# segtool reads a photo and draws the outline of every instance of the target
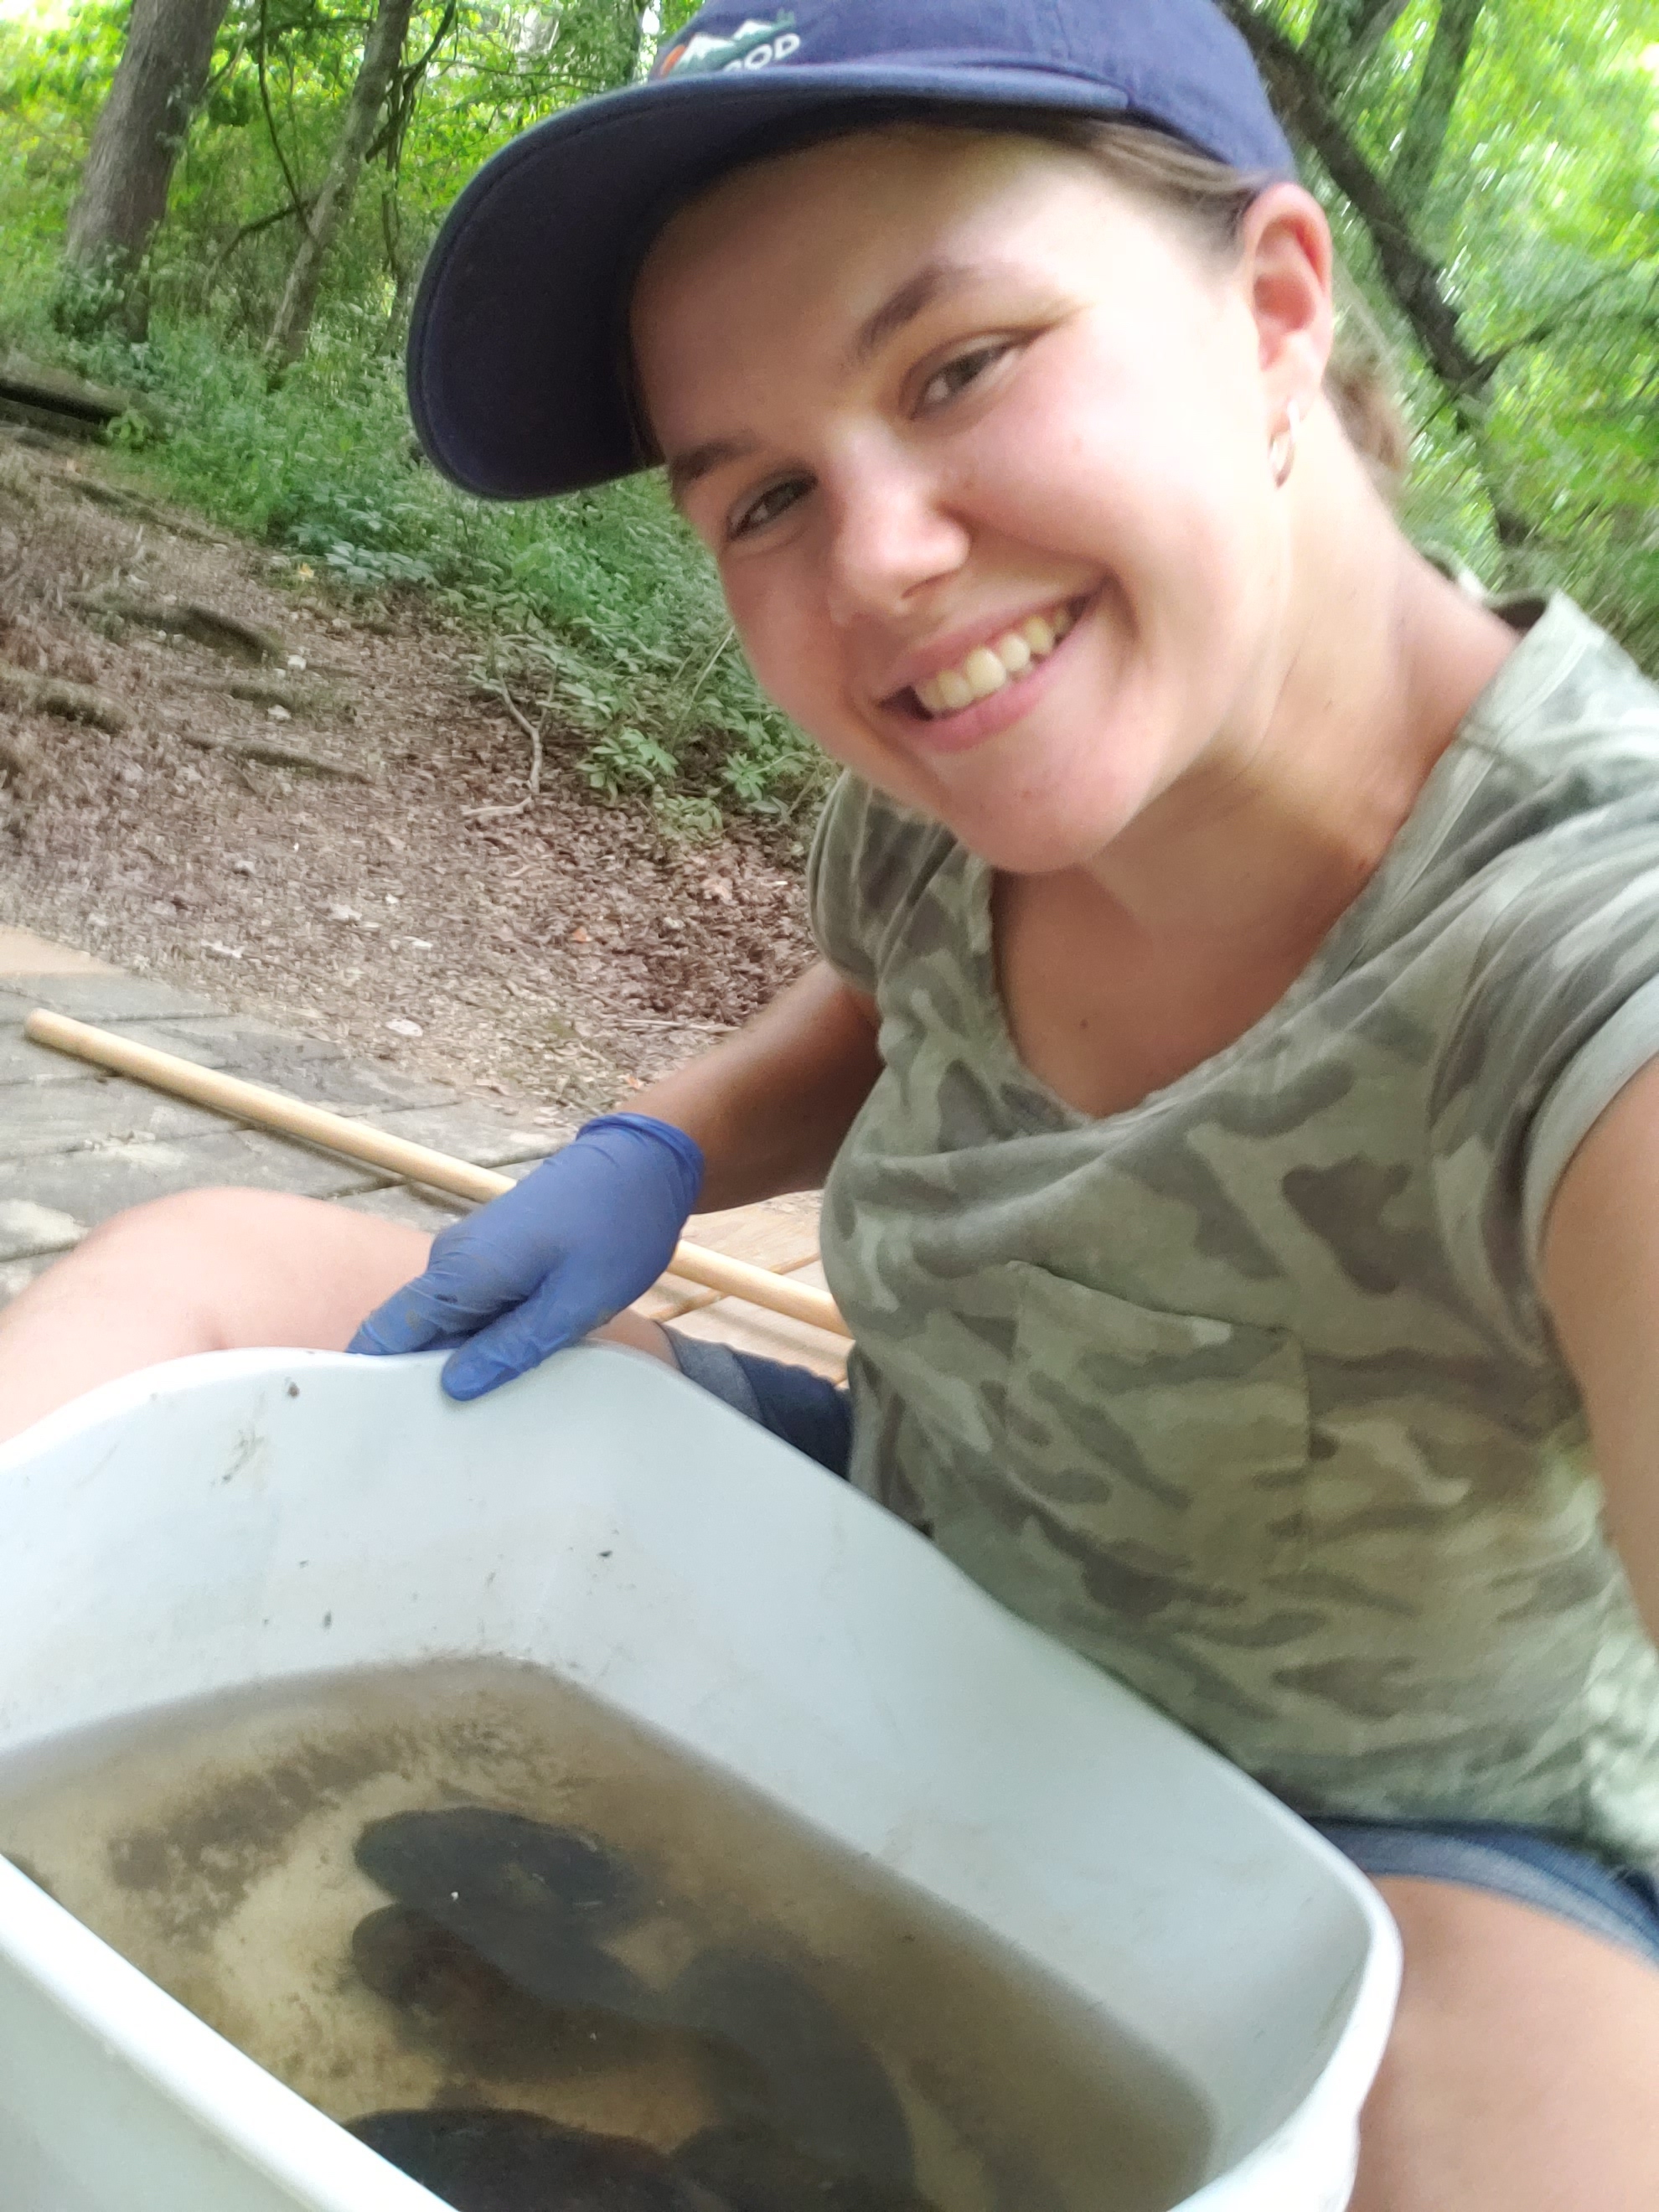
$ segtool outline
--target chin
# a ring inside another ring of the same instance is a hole
[[[1028,877],[1054,874],[1090,865],[1127,825],[1127,817],[1115,816],[1102,821],[1071,811],[1062,816],[1034,812],[1024,818],[1008,811],[971,815],[955,808],[941,817],[959,842],[999,872]]]
[[[1090,866],[1133,823],[1151,797],[1150,781],[1134,773],[1102,774],[1097,759],[1091,775],[1059,773],[1042,779],[1036,788],[1012,789],[1001,778],[975,792],[935,790],[929,808],[964,846],[999,872],[1036,877]]]

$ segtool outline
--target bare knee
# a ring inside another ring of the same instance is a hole
[[[340,1206],[274,1193],[224,1188],[178,1194],[131,1209],[102,1224],[0,1314],[0,1437],[9,1437],[101,1382],[179,1356],[240,1347],[343,1348],[362,1317],[424,1266],[430,1241],[420,1232]]]
[[[76,1250],[100,1258],[167,1255],[171,1261],[188,1254],[210,1259],[215,1253],[235,1249],[249,1238],[257,1245],[304,1234],[309,1221],[328,1211],[321,1201],[239,1187],[216,1187],[170,1194],[123,1210],[92,1229]]]
[[[97,1297],[105,1307],[130,1301],[156,1304],[173,1319],[196,1348],[214,1349],[257,1339],[263,1290],[292,1274],[307,1253],[334,1241],[328,1206],[319,1200],[226,1186],[171,1194],[125,1210],[94,1228],[56,1272],[37,1287],[58,1300]]]
[[[100,1225],[8,1310],[0,1328],[14,1338],[21,1328],[81,1331],[108,1340],[165,1345],[164,1355],[260,1345],[340,1348],[369,1310],[425,1265],[430,1239],[416,1231],[318,1200],[253,1189],[220,1187],[170,1194],[126,1210]]]

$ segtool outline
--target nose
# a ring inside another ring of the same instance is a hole
[[[828,561],[830,613],[842,625],[871,617],[892,617],[911,611],[917,592],[959,570],[968,558],[971,539],[963,521],[943,499],[943,488],[919,457],[882,444],[844,453],[819,478],[829,526]]]

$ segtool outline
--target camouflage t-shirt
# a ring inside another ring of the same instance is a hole
[[[1630,1858],[1659,1854],[1659,1663],[1607,1541],[1581,1404],[1540,1303],[1537,1247],[1553,1188],[1592,1121],[1659,1047],[1659,690],[1569,601],[1551,600],[1474,708],[1372,879],[1283,1000],[1232,1045],[1132,1109],[1097,1120],[1072,1109],[1024,1067],[1011,1041],[993,970],[989,869],[938,825],[843,779],[820,826],[810,874],[816,930],[827,958],[878,1004],[883,1070],[830,1174],[822,1230],[828,1278],[854,1331],[854,1477],[1015,1611],[1098,1662],[1303,1809],[1377,1817],[1496,1819],[1535,1825]]]

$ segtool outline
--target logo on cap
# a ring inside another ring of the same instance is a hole
[[[773,21],[747,20],[734,33],[726,36],[698,33],[674,46],[657,60],[652,74],[655,77],[760,69],[788,58],[799,50],[802,41],[793,27],[794,16],[787,12]]]

